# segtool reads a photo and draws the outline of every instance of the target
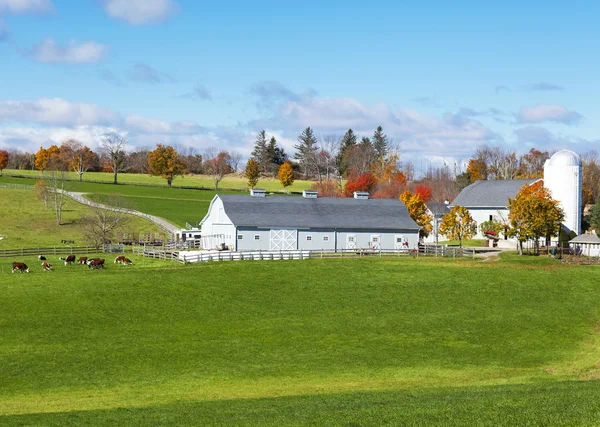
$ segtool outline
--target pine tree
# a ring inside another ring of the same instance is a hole
[[[259,164],[261,171],[266,172],[269,167],[269,158],[267,142],[267,138],[265,130],[261,130],[258,134],[255,143],[255,147],[251,154],[256,160]]]
[[[275,136],[271,137],[271,138],[267,147],[267,153],[269,161],[269,166],[272,171],[277,171],[279,166],[283,164],[287,160],[287,156],[282,148],[278,147]]]
[[[344,158],[346,153],[349,148],[357,146],[357,138],[352,129],[348,129],[348,130],[343,137],[340,145],[339,152],[336,158],[336,163],[339,170],[341,174],[345,174],[348,169]]]
[[[297,138],[299,143],[293,147],[296,151],[294,158],[299,161],[301,167],[302,167],[305,177],[314,169],[316,168],[317,160],[318,142],[313,130],[308,126]]]
[[[373,147],[377,153],[378,157],[385,158],[388,152],[389,148],[389,140],[386,134],[384,134],[381,126],[378,126],[374,134],[372,139],[372,143]]]

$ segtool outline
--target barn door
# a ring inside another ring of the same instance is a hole
[[[281,250],[285,251],[290,250],[297,250],[297,230],[279,229],[271,229],[270,232],[270,250]]]
[[[356,235],[354,234],[350,234],[346,235],[346,249],[356,249]]]
[[[402,249],[407,249],[408,247],[408,241],[406,237],[402,235],[395,235],[395,244],[394,248],[397,250]]]

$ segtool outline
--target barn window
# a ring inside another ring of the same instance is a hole
[[[375,243],[379,243],[380,236],[372,236],[372,242]]]
[[[323,236],[323,242],[328,242],[329,240],[329,236],[325,236],[327,235]]]
[[[401,236],[396,236],[396,243],[402,243],[403,239],[403,237]]]
[[[351,235],[347,236],[347,241],[350,242],[354,242],[355,240],[355,236],[349,236]]]
[[[254,240],[256,241],[260,241],[260,235],[254,235]]]
[[[489,221],[493,221],[493,215],[489,215]]]
[[[312,241],[312,237],[311,235],[307,235],[306,238],[307,241]]]
[[[243,240],[243,235],[239,234],[237,237],[238,240]]]

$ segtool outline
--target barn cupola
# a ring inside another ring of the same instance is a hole
[[[354,192],[354,198],[357,199],[369,199],[369,193],[367,192]]]
[[[303,190],[303,197],[306,198],[314,199],[318,197],[318,195],[317,191],[311,190]]]
[[[250,190],[250,195],[253,197],[265,197],[266,195],[266,190],[264,189],[254,188]]]

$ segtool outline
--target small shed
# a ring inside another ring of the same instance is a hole
[[[595,234],[582,234],[572,239],[569,243],[569,246],[574,252],[576,254],[593,257],[600,257],[600,238]]]

